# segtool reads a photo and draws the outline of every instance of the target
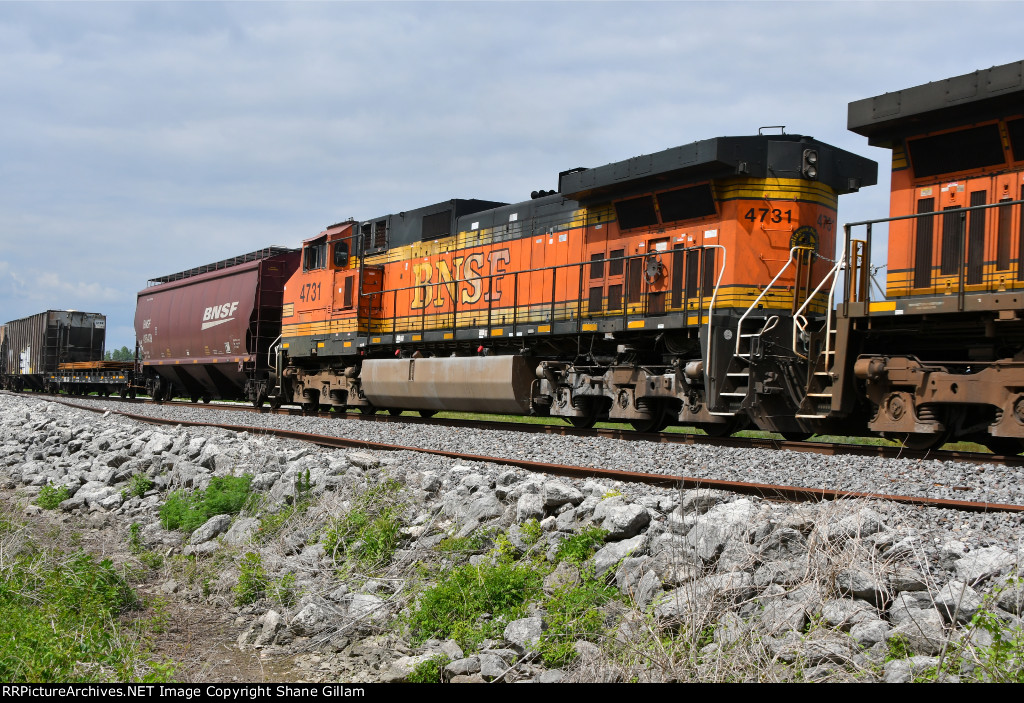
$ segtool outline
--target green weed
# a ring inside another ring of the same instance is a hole
[[[215,515],[239,513],[246,503],[250,494],[251,475],[245,475],[237,477],[214,477],[204,491],[185,492],[180,490],[172,493],[161,508],[159,513],[162,526],[167,530],[179,529],[187,533],[193,531]]]
[[[581,585],[561,587],[543,602],[548,629],[536,647],[546,665],[553,667],[561,667],[572,661],[576,656],[574,645],[578,640],[600,641],[607,632],[601,607],[620,596],[618,590],[598,579],[591,568],[583,574]]]
[[[132,497],[144,497],[147,492],[152,489],[155,484],[151,479],[144,474],[136,473],[130,478],[127,486],[125,498]]]
[[[234,588],[235,598],[235,605],[240,606],[256,602],[265,596],[270,583],[268,576],[262,564],[261,556],[254,552],[248,552],[243,557],[240,564],[240,573],[238,581]]]
[[[60,503],[66,500],[70,497],[69,489],[65,486],[54,486],[50,484],[43,486],[35,501],[37,505],[44,509],[50,510],[58,508]]]
[[[590,527],[560,543],[556,552],[556,560],[569,562],[577,564],[581,564],[592,556],[603,543],[608,531],[597,527]]]
[[[520,524],[520,535],[524,544],[529,545],[536,544],[544,532],[536,518],[532,518]]]
[[[128,546],[131,553],[136,555],[142,553],[144,549],[141,537],[141,525],[137,522],[133,522],[129,528]]]
[[[527,604],[542,593],[543,572],[526,563],[500,562],[476,565],[468,564],[453,569],[437,584],[423,593],[408,620],[414,643],[419,644],[430,638],[453,638],[465,649],[471,649],[488,637],[500,637],[507,623],[525,616]]]
[[[401,525],[401,516],[404,506],[396,501],[395,495],[401,487],[400,483],[391,479],[387,479],[368,489],[356,499],[348,512],[332,521],[322,538],[325,550],[332,555],[337,563],[349,563],[365,570],[381,567],[390,561],[398,544]]]
[[[443,683],[443,668],[452,660],[446,655],[441,654],[433,657],[417,665],[406,679],[407,683]]]

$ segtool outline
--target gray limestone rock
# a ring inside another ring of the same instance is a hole
[[[1006,573],[1018,563],[1015,556],[997,547],[987,547],[967,553],[955,563],[955,569],[958,579],[970,585],[974,585]]]
[[[888,599],[887,586],[884,576],[877,576],[871,572],[855,566],[841,570],[836,576],[835,584],[840,593],[877,604],[882,604]]]
[[[490,654],[482,653],[478,655],[479,663],[479,673],[486,682],[497,680],[504,676],[509,667],[501,657],[495,654]]]
[[[531,519],[539,520],[544,518],[543,500],[539,494],[526,493],[519,498],[516,504],[516,521],[521,523]]]
[[[389,616],[385,600],[375,595],[367,593],[357,593],[350,595],[346,614],[349,618],[367,625],[377,625],[385,623]]]
[[[862,647],[867,648],[879,643],[885,642],[890,630],[889,624],[885,621],[881,619],[868,619],[856,623],[850,629],[850,636],[856,643]]]
[[[606,544],[595,554],[594,559],[596,575],[601,576],[617,565],[621,560],[631,556],[641,556],[647,552],[648,539],[644,534],[632,538]]]
[[[885,663],[884,678],[884,683],[912,683],[914,676],[922,674],[927,670],[938,665],[938,658],[929,656],[915,656],[910,658],[892,660]]]
[[[755,592],[752,576],[745,572],[732,572],[712,575],[684,585],[666,593],[654,602],[654,613],[658,619],[669,622],[678,622],[697,614],[710,612],[716,600],[729,603],[737,603],[753,596]]]
[[[330,627],[334,611],[324,603],[314,601],[308,603],[293,616],[289,624],[289,628],[294,635],[299,637],[312,636],[324,631]]]
[[[872,604],[863,600],[843,599],[832,599],[822,603],[821,614],[825,622],[831,627],[848,631],[856,624],[878,619],[878,612]]]
[[[902,623],[889,632],[888,639],[899,637],[904,639],[912,652],[927,655],[934,655],[940,652],[947,638],[944,626],[944,619],[937,609],[920,610],[910,609],[906,610]]]
[[[243,546],[249,544],[253,536],[257,533],[260,524],[260,520],[256,518],[246,517],[244,518],[240,517],[234,522],[226,532],[224,536],[224,543],[231,546]]]
[[[466,676],[481,672],[481,664],[479,656],[470,656],[449,662],[444,668],[444,672],[448,677],[459,676]]]
[[[692,547],[698,556],[707,563],[716,560],[729,541],[735,538],[745,539],[749,525],[753,522],[758,510],[753,502],[746,498],[717,505],[703,515],[697,518],[685,537],[687,544]]]
[[[827,541],[834,542],[854,538],[864,538],[884,530],[886,526],[883,517],[870,508],[862,508],[856,513],[837,520],[827,526],[825,537]]]
[[[194,545],[199,545],[209,541],[226,531],[230,525],[232,520],[232,516],[224,514],[212,517],[209,519],[193,532],[189,540],[189,544]]]
[[[607,540],[612,541],[632,537],[638,534],[650,521],[650,516],[646,508],[637,504],[626,504],[620,496],[601,501],[595,509],[592,520],[608,531]]]
[[[965,625],[969,623],[973,617],[983,606],[982,597],[974,589],[959,581],[952,581],[940,589],[935,596],[935,606],[945,619],[947,623]]]
[[[543,504],[546,509],[553,509],[568,503],[574,505],[578,505],[583,501],[584,497],[582,493],[571,485],[560,481],[549,481],[544,483],[541,495],[542,496]]]
[[[505,640],[511,644],[518,651],[524,651],[536,643],[542,635],[543,628],[541,617],[529,617],[510,622],[506,627],[503,634]]]

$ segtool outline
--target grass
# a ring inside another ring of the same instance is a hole
[[[121,616],[140,607],[140,601],[122,573],[107,559],[101,560],[82,552],[68,554],[58,549],[41,549],[35,546],[8,517],[0,525],[0,599],[0,680],[12,683],[79,683],[120,681],[165,682],[173,676],[173,668],[150,655],[143,637],[121,625]]]

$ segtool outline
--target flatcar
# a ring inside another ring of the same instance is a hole
[[[272,402],[375,410],[463,410],[560,416],[580,427],[605,419],[631,422],[638,430],[657,430],[669,424],[693,424],[713,434],[728,433],[749,423],[795,437],[808,429],[795,417],[807,376],[809,334],[825,319],[830,301],[838,196],[876,183],[876,163],[808,136],[760,133],[753,136],[710,139],[594,168],[576,168],[560,173],[558,191],[540,191],[514,205],[459,199],[366,220],[338,223],[303,243],[302,264],[286,284]]]

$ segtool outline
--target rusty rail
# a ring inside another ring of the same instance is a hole
[[[1001,512],[1024,513],[1024,506],[1019,505],[873,493],[720,480],[545,463],[530,460],[493,457],[396,445],[278,429],[166,419],[77,405],[66,401],[58,400],[61,404],[98,413],[109,412],[145,423],[170,426],[207,427],[307,442],[330,448],[351,448],[384,451],[405,451],[429,454],[466,461],[484,462],[518,467],[529,471],[573,478],[599,478],[671,488],[711,488],[771,499],[804,502],[846,499],[877,499],[908,505],[952,509],[969,512]]]

